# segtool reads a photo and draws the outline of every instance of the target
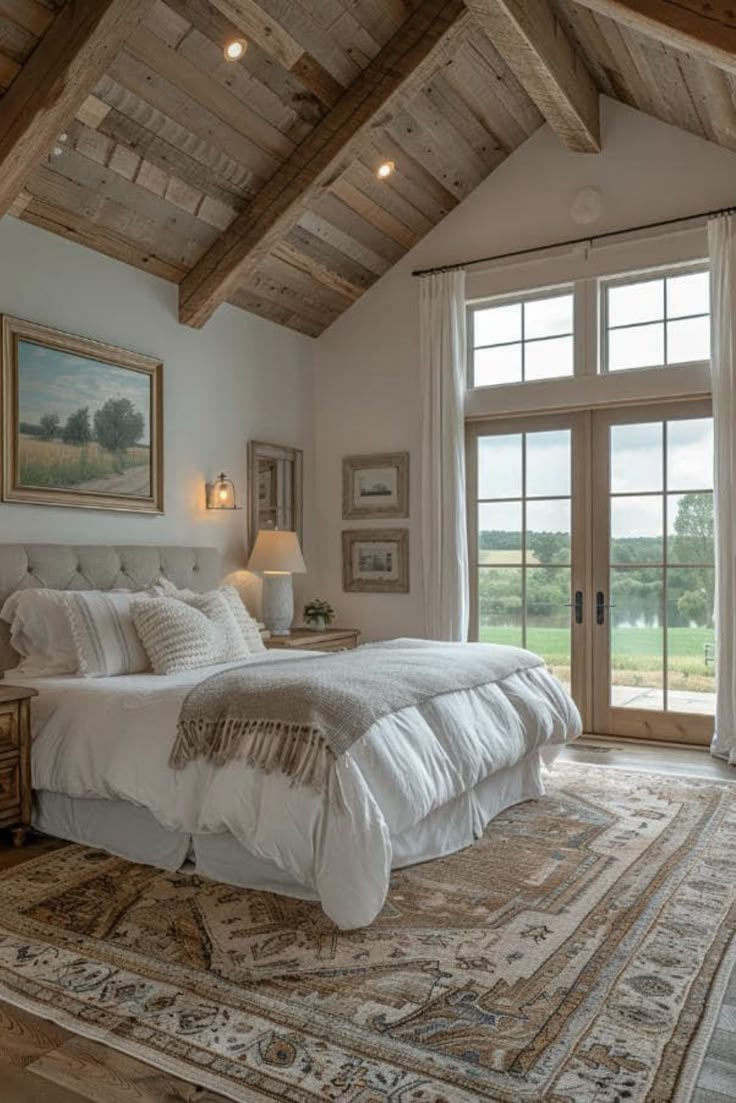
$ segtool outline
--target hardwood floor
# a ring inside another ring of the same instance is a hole
[[[225,1097],[187,1083],[96,1042],[79,1037],[47,1021],[0,1002],[0,1103],[219,1103],[228,1103]],[[736,783],[736,769],[715,760],[702,751],[585,738],[562,752],[562,760],[628,769],[679,773]],[[736,1103],[736,970],[734,971],[691,1103]],[[24,849],[14,849],[6,838],[0,836],[0,870],[30,859],[62,844],[50,840],[34,839]]]

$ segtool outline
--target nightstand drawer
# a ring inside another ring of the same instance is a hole
[[[325,643],[315,647],[315,650],[326,652],[337,652],[355,649],[357,645],[355,638],[341,641],[336,641],[329,643]]]
[[[21,783],[20,760],[19,755],[8,755],[0,758],[0,819],[19,810],[21,802]]]
[[[0,704],[0,754],[15,748],[19,745],[18,710],[16,702]]]

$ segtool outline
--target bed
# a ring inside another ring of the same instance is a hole
[[[90,679],[73,675],[45,678],[12,676],[17,658],[0,626],[0,664],[9,680],[38,688],[32,714],[35,826],[42,832],[93,846],[168,870],[187,869],[212,879],[300,898],[319,899],[327,915],[343,929],[368,925],[383,906],[391,869],[439,857],[472,843],[503,808],[543,794],[542,764],[551,763],[560,746],[580,733],[580,717],[565,689],[542,667],[518,670],[489,685],[448,693],[418,707],[404,708],[377,721],[340,761],[341,803],[329,804],[319,792],[295,785],[280,772],[266,773],[237,759],[222,766],[203,759],[176,771],[168,764],[182,703],[202,679],[235,664],[162,676],[150,673]],[[220,580],[217,552],[208,548],[24,546],[0,545],[0,601],[15,590],[36,584],[56,589],[146,589],[162,574],[178,587],[206,591]],[[312,651],[294,660],[293,653],[274,650],[250,658],[253,665],[328,663],[333,657]]]

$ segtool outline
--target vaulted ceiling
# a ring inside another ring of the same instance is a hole
[[[164,0],[0,0],[0,216],[5,212],[178,283],[181,322],[200,327],[225,301],[311,335],[319,334],[546,120],[569,148],[594,154],[600,147],[597,93],[602,92],[697,135],[736,150],[736,18],[727,2],[686,0]],[[225,61],[223,47],[235,38],[248,41],[241,60]],[[389,159],[396,172],[380,181],[375,169]]]

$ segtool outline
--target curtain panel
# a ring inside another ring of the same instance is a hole
[[[736,222],[732,215],[711,219],[708,227],[710,264],[712,346],[711,364],[715,451],[714,463],[716,584],[715,589],[716,660],[716,704],[715,731],[711,751],[736,765]]]
[[[423,430],[422,463],[422,527],[423,589],[427,638],[460,641],[467,640],[469,614],[464,425],[464,402],[466,386],[466,329],[465,274],[461,269],[427,275],[420,280],[420,353]]]

